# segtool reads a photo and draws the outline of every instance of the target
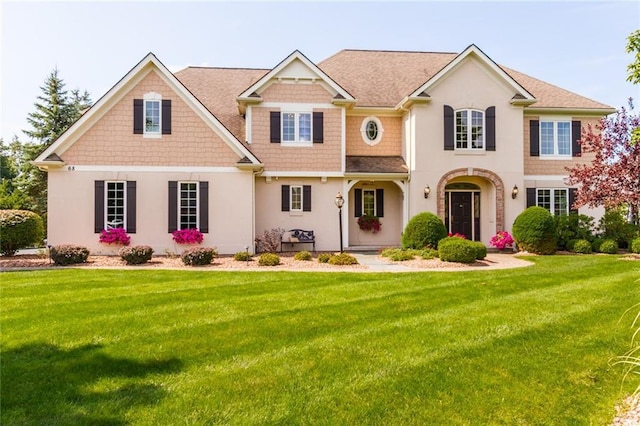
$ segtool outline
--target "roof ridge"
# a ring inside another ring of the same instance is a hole
[[[229,67],[209,66],[185,66],[187,67],[181,69],[182,72],[182,70],[191,69],[210,69],[231,70],[241,70],[262,71],[267,71],[271,70],[268,68],[264,68],[242,67]]]
[[[405,53],[426,54],[424,53],[431,54],[453,54],[457,55],[461,52],[452,52],[430,51],[424,51],[402,50],[378,49],[343,49],[335,54],[342,52],[350,51],[357,52],[371,52],[394,53]]]

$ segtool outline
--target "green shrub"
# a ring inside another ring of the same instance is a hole
[[[438,242],[438,250],[439,256],[442,261],[464,263],[475,263],[477,251],[474,242],[457,237],[446,237]]]
[[[66,244],[51,247],[50,252],[50,256],[54,263],[58,265],[66,265],[82,263],[86,262],[90,253],[89,249],[85,247]]]
[[[0,210],[0,252],[2,255],[13,256],[17,250],[34,245],[39,245],[43,242],[44,234],[44,230],[42,218],[35,213],[27,210]]]
[[[119,255],[128,265],[132,265],[143,264],[147,262],[152,258],[153,250],[150,246],[139,245],[137,246],[125,246],[120,249]]]
[[[630,251],[633,253],[640,253],[640,238],[636,238],[631,242],[630,247]]]
[[[393,255],[397,251],[402,249],[396,248],[386,248],[382,250],[380,254],[381,257],[389,257]]]
[[[481,260],[486,258],[487,254],[487,249],[485,245],[481,242],[477,241],[471,241],[475,250],[476,254],[476,260]]]
[[[618,250],[618,245],[616,241],[612,239],[608,239],[608,240],[603,241],[601,245],[600,246],[600,251],[601,253],[612,254],[616,254]]]
[[[276,266],[280,264],[280,258],[277,254],[268,252],[261,254],[258,262],[260,266]]]
[[[554,218],[556,229],[557,241],[557,245],[559,249],[573,250],[569,246],[569,242],[572,241],[583,239],[591,241],[594,237],[593,233],[594,225],[594,219],[590,216],[574,213],[570,213],[572,214],[555,216]]]
[[[517,216],[512,227],[513,235],[519,249],[533,253],[546,255],[555,253],[557,246],[557,240],[554,219],[549,211],[539,206],[533,206],[526,209]]]
[[[294,259],[296,260],[303,261],[311,261],[313,257],[312,258],[312,254],[308,251],[303,251],[305,250],[298,252],[294,255]]]
[[[246,251],[241,251],[234,254],[234,260],[238,261],[242,261],[247,262],[245,261],[250,261],[252,256]]]
[[[181,257],[183,264],[190,266],[198,266],[209,265],[218,254],[216,249],[212,248],[204,247],[198,247],[186,250],[182,253]]]
[[[572,240],[575,241],[571,250],[572,251],[576,253],[587,254],[593,253],[592,252],[592,248],[591,244],[588,240],[584,239],[579,239],[581,240]]]
[[[580,239],[571,239],[566,242],[565,247],[567,251],[574,251],[574,249],[576,242],[580,241]],[[590,244],[591,246],[591,243]]]
[[[318,262],[321,263],[328,263],[329,259],[331,258],[331,254],[327,253],[322,253],[318,255]]]
[[[347,253],[341,253],[339,254],[333,255],[329,258],[328,263],[332,265],[351,265],[358,264],[358,263],[357,259],[353,256]]]
[[[424,249],[419,251],[419,255],[423,258],[421,259],[428,260],[433,259],[438,257],[438,252],[436,249],[430,248],[426,248]]]
[[[402,235],[402,247],[406,249],[422,249],[427,247],[432,248],[436,248],[439,241],[447,236],[447,230],[440,218],[434,214],[429,212],[423,212],[413,217],[406,226]]]
[[[415,255],[419,253],[417,250],[405,250],[397,248],[389,248],[382,251],[381,256],[386,257],[393,261],[405,261],[414,259]]]
[[[612,239],[616,241],[621,248],[627,248],[630,241],[638,236],[638,231],[636,226],[632,223],[628,223],[623,213],[620,209],[612,209],[607,210],[599,222],[599,227],[601,232],[600,236],[605,239]]]
[[[592,251],[595,252],[600,252],[600,249],[601,245],[605,240],[602,238],[596,237],[592,242]]]

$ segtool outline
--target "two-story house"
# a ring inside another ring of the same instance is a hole
[[[106,250],[98,241],[98,232],[108,227],[125,227],[134,244],[150,244],[157,253],[179,251],[170,237],[175,229],[198,228],[205,234],[204,245],[217,247],[221,254],[253,249],[256,236],[271,228],[315,230],[317,250],[328,251],[339,249],[339,214],[334,202],[337,193],[343,194],[342,227],[345,248],[396,246],[400,243],[402,230],[412,216],[425,210],[438,214],[450,231],[486,243],[499,230],[509,230],[516,216],[529,205],[541,205],[555,214],[569,214],[575,189],[565,186],[566,166],[590,159],[580,154],[580,130],[615,109],[499,65],[473,44],[460,54],[442,53],[344,50],[316,65],[297,50],[271,69],[245,69],[190,67],[173,74],[152,54],[147,55],[33,163],[49,172],[48,239],[51,244],[73,243],[89,247],[95,254]],[[365,214],[379,216],[382,227],[379,233],[360,230],[356,219]],[[581,209],[581,213],[600,216],[601,210]]]

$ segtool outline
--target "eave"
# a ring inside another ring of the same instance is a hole
[[[616,109],[612,108],[571,108],[549,107],[534,107],[530,108],[526,107],[524,110],[525,115],[543,114],[554,115],[570,115],[595,116],[602,117],[616,112]]]

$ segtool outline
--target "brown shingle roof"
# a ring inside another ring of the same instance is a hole
[[[408,173],[408,169],[403,158],[399,156],[346,156],[346,173]]]

